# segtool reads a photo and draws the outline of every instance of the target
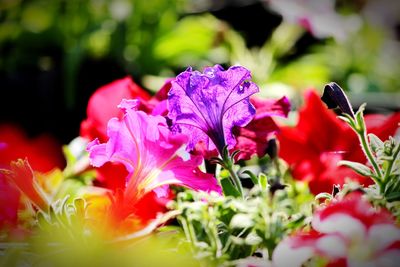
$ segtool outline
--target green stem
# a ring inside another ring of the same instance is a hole
[[[384,176],[383,179],[383,184],[386,185],[388,179],[391,173],[392,168],[400,151],[400,144],[398,144],[395,151],[394,150],[393,156],[393,160],[390,161]]]
[[[375,159],[372,153],[369,145],[367,139],[366,132],[365,130],[361,133],[357,132],[358,135],[364,152],[368,160],[372,166],[374,170],[377,177],[379,178],[377,182],[380,187],[381,190],[383,190],[382,185],[383,180],[383,176]]]
[[[223,167],[228,170],[229,173],[232,179],[232,181],[236,188],[239,192],[241,197],[245,196],[244,195],[243,188],[239,177],[235,171],[233,170],[233,166],[232,162],[225,162],[228,163],[223,166]]]

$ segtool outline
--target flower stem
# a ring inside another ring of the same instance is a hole
[[[363,150],[368,160],[372,166],[374,170],[377,177],[379,178],[378,181],[376,181],[380,187],[380,190],[383,190],[382,186],[383,180],[383,176],[379,167],[371,151],[369,144],[367,140],[366,132],[365,129],[362,133],[358,132],[357,133],[359,137],[361,144]]]
[[[383,178],[383,184],[386,185],[388,179],[391,173],[392,168],[397,157],[400,152],[400,144],[398,144],[393,154],[393,160],[390,161],[388,166],[385,172],[385,174]]]
[[[213,158],[213,162],[216,163],[220,164],[222,167],[228,171],[230,175],[231,181],[237,190],[240,196],[243,197],[244,195],[243,188],[239,177],[237,173],[234,169],[235,156],[240,151],[236,151],[231,154],[230,153],[227,146],[225,146],[221,149],[223,150],[219,150],[220,156],[222,158]]]
[[[226,165],[225,167],[228,171],[236,188],[239,192],[242,197],[244,196],[243,188],[239,177],[236,172],[233,168],[233,164],[230,162],[227,167]]]

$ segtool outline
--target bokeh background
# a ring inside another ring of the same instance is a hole
[[[214,1],[210,0],[87,0],[0,0],[0,124],[15,124],[21,127],[32,137],[44,132],[52,134],[62,143],[67,143],[79,134],[79,124],[85,117],[87,102],[91,94],[99,87],[116,79],[131,75],[136,83],[152,92],[157,91],[166,79],[175,75],[190,66],[197,69],[216,64],[226,67],[239,63],[252,71],[254,79],[261,88],[261,95],[268,97],[290,96],[294,110],[301,105],[301,93],[311,87],[321,91],[326,82],[335,81],[348,91],[350,98],[355,106],[368,101],[367,111],[385,113],[400,109],[400,18],[400,3],[395,0],[231,0]]]

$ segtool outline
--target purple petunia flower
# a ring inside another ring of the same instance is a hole
[[[220,65],[205,68],[203,73],[198,71],[194,71],[190,68],[178,75],[174,81],[168,95],[168,101],[169,117],[172,121],[172,127],[175,131],[184,133],[190,136],[190,140],[187,149],[192,150],[199,141],[203,141],[206,145],[208,150],[212,150],[216,147],[220,153],[226,145],[230,148],[235,147],[236,141],[232,133],[232,128],[235,126],[242,127],[248,124],[252,119],[255,113],[255,109],[250,102],[249,97],[260,90],[254,83],[250,81],[251,77],[250,71],[243,67],[239,66],[234,66],[225,71]]]

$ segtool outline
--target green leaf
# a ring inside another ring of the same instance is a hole
[[[389,175],[385,188],[385,195],[388,195],[394,192],[396,192],[400,191],[400,177],[395,175],[391,175],[390,177]]]
[[[261,188],[265,190],[266,189],[268,188],[268,179],[266,175],[262,173],[260,173],[258,179],[258,183]]]
[[[230,222],[230,227],[233,228],[245,229],[254,226],[255,223],[251,216],[247,214],[243,214],[239,213],[234,215]]]
[[[347,114],[343,113],[340,117],[339,115],[338,118],[347,123],[351,128],[355,130],[356,128],[355,120]]]
[[[360,163],[349,161],[344,160],[340,161],[338,165],[341,166],[345,166],[349,167],[355,171],[359,174],[365,176],[369,177],[374,174],[373,173],[370,168]]]
[[[240,197],[240,193],[239,192],[233,185],[229,178],[224,178],[220,180],[221,185],[225,196],[229,196]]]
[[[289,222],[286,226],[287,229],[293,229],[301,226],[304,221],[306,218],[307,217],[303,214],[299,214],[297,218]],[[292,216],[292,218],[295,217],[297,216]]]
[[[257,185],[258,183],[258,179],[256,175],[249,170],[246,170],[241,173],[247,174],[252,181],[254,185]]]
[[[357,132],[362,133],[365,131],[366,131],[365,120],[364,122],[363,112],[365,108],[366,104],[367,103],[363,103],[360,107],[358,111],[357,111],[355,115],[356,119],[356,128]]]
[[[248,245],[252,245],[251,246],[260,244],[262,242],[262,238],[257,235],[256,233],[252,232],[253,233],[249,233],[245,239],[245,243]]]
[[[370,133],[371,134],[368,134],[369,141],[373,152],[376,153],[378,150],[383,149],[384,145],[384,142],[378,137],[374,134]]]
[[[387,195],[386,196],[387,201],[390,202],[396,201],[400,200],[400,192],[392,192]]]

